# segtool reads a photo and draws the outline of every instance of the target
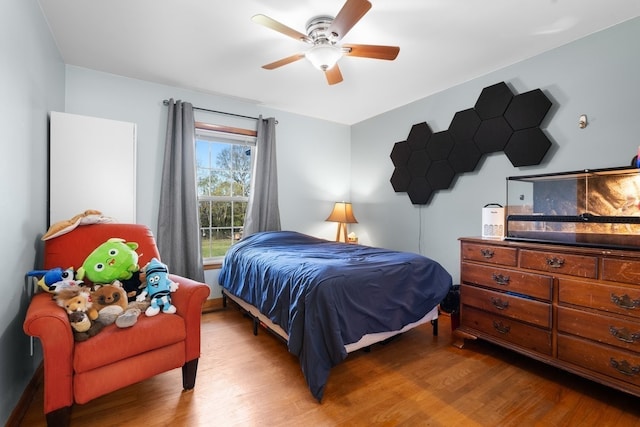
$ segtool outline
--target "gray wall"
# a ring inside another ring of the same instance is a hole
[[[30,340],[22,331],[22,324],[31,293],[25,279],[25,273],[33,269],[37,245],[46,225],[47,187],[47,135],[48,131],[47,112],[52,109],[62,109],[64,105],[64,65],[52,40],[37,3],[31,0],[3,0],[0,4],[0,86],[3,99],[0,103],[0,185],[1,189],[0,210],[2,233],[0,252],[4,273],[0,285],[0,291],[4,297],[0,299],[0,396],[0,424],[4,425],[41,359],[41,351],[36,347],[36,356],[30,357]]]
[[[640,17],[517,64],[510,66],[352,126],[351,147],[351,194],[359,223],[353,227],[364,242],[379,246],[419,252],[440,261],[459,281],[459,248],[457,239],[462,236],[478,236],[481,232],[481,207],[492,202],[504,204],[506,196],[506,177],[520,175],[622,166],[629,165],[640,143],[640,50],[637,43],[640,38]],[[494,153],[485,157],[473,173],[459,175],[450,189],[436,193],[428,205],[412,205],[406,193],[395,193],[389,181],[394,168],[389,156],[395,142],[406,140],[412,124],[426,121],[434,132],[446,130],[456,112],[473,107],[483,88],[502,81],[506,82],[516,94],[540,88],[554,104],[541,125],[553,144],[540,166],[514,168],[503,153]],[[586,129],[578,129],[578,118],[582,113],[588,116],[589,124]]]
[[[505,203],[505,177],[511,175],[624,165],[630,161],[638,145],[638,74],[640,61],[634,41],[640,40],[640,18],[507,68],[350,127],[269,109],[235,99],[189,91],[70,66],[64,66],[35,0],[4,0],[0,10],[0,73],[5,99],[0,108],[2,205],[3,243],[0,254],[8,267],[2,287],[0,350],[0,383],[2,387],[0,422],[5,423],[42,357],[37,345],[34,357],[29,356],[29,340],[21,330],[29,296],[23,273],[36,267],[39,238],[46,228],[47,166],[47,112],[60,111],[133,122],[138,125],[138,159],[137,220],[155,229],[166,112],[161,100],[171,97],[191,102],[196,106],[254,116],[276,116],[281,215],[283,227],[331,239],[336,225],[324,222],[335,200],[352,200],[359,223],[352,226],[362,243],[420,252],[440,261],[458,279],[458,236],[480,234],[480,207],[489,202]],[[395,194],[389,182],[393,168],[389,156],[394,142],[404,140],[413,124],[427,120],[433,131],[446,130],[454,113],[472,106],[483,87],[505,80],[517,94],[540,87],[555,103],[543,126],[555,145],[541,166],[515,169],[502,154],[493,154],[482,160],[476,172],[460,176],[450,190],[436,194],[429,206],[412,206],[406,194]],[[587,113],[591,123],[584,131],[577,128],[578,115]],[[220,122],[226,117],[198,112],[198,120]],[[108,171],[111,165],[95,164],[83,167]],[[215,284],[215,272],[208,272],[207,283]],[[233,123],[250,127],[252,123]]]

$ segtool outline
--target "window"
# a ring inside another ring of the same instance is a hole
[[[215,131],[201,128],[197,123],[196,136],[197,186],[199,210],[201,249],[205,263],[213,263],[222,259],[229,248],[242,238],[244,220],[250,188],[252,165],[252,155],[256,137],[234,133]]]

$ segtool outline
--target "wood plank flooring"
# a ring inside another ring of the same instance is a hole
[[[358,351],[332,370],[322,403],[318,403],[308,391],[297,360],[279,339],[262,329],[257,337],[252,334],[252,322],[232,305],[227,309],[203,314],[202,352],[195,389],[189,392],[181,391],[181,371],[177,369],[82,405],[75,405],[72,412],[72,426],[237,426],[600,426],[640,426],[640,399],[600,385],[481,341],[469,341],[462,350],[451,345],[450,318],[441,316],[439,337],[433,337],[430,325],[424,325],[408,332],[384,345],[375,345],[370,353]],[[45,426],[42,408],[42,391],[40,387],[23,420],[22,426]]]

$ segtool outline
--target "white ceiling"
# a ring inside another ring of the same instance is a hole
[[[345,56],[339,63],[345,81],[330,87],[323,75],[304,59],[271,71],[262,69],[263,65],[308,49],[308,45],[252,22],[250,18],[260,12],[302,33],[309,18],[323,14],[336,15],[346,0],[39,0],[65,63],[118,75],[214,94],[227,95],[269,107],[346,124],[353,124],[530,57],[640,15],[640,0],[371,0],[372,8],[343,39],[343,43],[393,45],[400,46],[400,52],[395,62]]]

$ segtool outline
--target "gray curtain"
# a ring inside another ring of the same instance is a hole
[[[199,281],[204,282],[204,276],[199,235],[200,231],[198,214],[195,149],[195,124],[192,104],[170,99],[168,106],[168,116],[162,175],[158,222],[157,243],[162,260],[168,267],[170,272]]]
[[[277,231],[281,229],[278,200],[275,129],[275,118],[262,119],[261,115],[258,120],[257,131],[256,150],[252,175],[250,193],[244,225],[243,236],[248,236],[259,231]]]

